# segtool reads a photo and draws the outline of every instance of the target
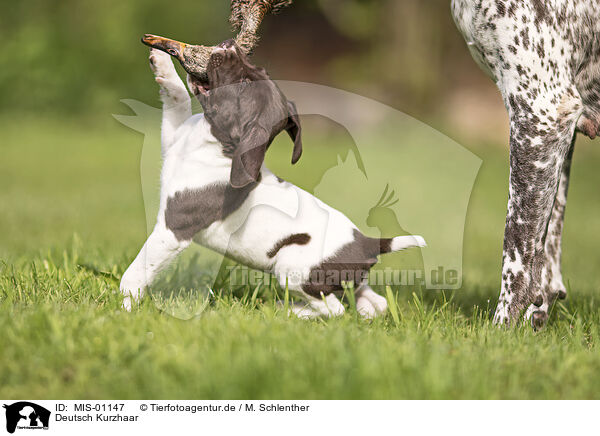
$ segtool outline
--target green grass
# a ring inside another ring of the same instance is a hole
[[[500,147],[472,148],[484,160],[470,204],[465,232],[464,289],[449,292],[404,289],[386,294],[393,308],[385,317],[367,323],[350,312],[340,319],[305,321],[287,317],[283,306],[275,304],[276,292],[282,300],[285,294],[271,286],[217,291],[199,317],[186,321],[167,315],[148,297],[134,313],[121,312],[117,281],[145,239],[145,225],[139,173],[141,136],[106,119],[91,121],[0,119],[2,134],[0,167],[0,398],[303,398],[307,399],[538,398],[600,398],[600,354],[598,348],[600,313],[594,301],[600,282],[597,272],[600,211],[598,195],[600,153],[596,144],[582,143],[577,149],[565,237],[564,272],[569,288],[568,300],[554,307],[549,327],[537,333],[526,327],[501,330],[490,324],[499,286],[499,269],[507,183],[506,151]],[[304,156],[310,159],[320,153],[314,149]]]

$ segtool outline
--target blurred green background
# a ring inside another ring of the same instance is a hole
[[[154,33],[194,43],[213,44],[231,36],[228,1],[208,0],[200,2],[147,0],[88,2],[70,0],[29,0],[3,3],[0,25],[3,51],[0,72],[0,97],[2,208],[0,212],[0,255],[16,257],[47,247],[63,247],[75,232],[116,253],[124,246],[131,257],[144,239],[144,219],[139,170],[142,135],[118,123],[111,114],[132,114],[119,100],[129,97],[159,108],[158,90],[147,64],[148,49],[139,40],[144,33]],[[417,118],[444,133],[484,160],[471,202],[466,232],[466,259],[469,263],[469,243],[479,248],[470,260],[481,267],[464,270],[497,284],[507,187],[507,117],[499,94],[491,80],[478,70],[451,18],[448,0],[363,1],[359,0],[301,0],[276,15],[268,15],[261,26],[261,41],[254,55],[255,62],[266,67],[274,79],[311,82],[336,87],[380,101]],[[598,161],[596,148],[588,141],[579,139],[574,171],[572,197],[567,215],[566,243],[586,210],[576,199],[597,186],[592,175],[582,176],[587,167],[593,171]],[[319,147],[334,143],[347,144],[352,140],[333,123],[312,121],[306,117],[306,165],[319,161]],[[577,258],[564,260],[578,268],[589,269]],[[314,183],[311,171],[303,171],[306,187]],[[578,233],[583,245],[594,243]],[[588,212],[597,205],[587,203]],[[115,239],[119,249],[108,241]],[[124,224],[132,220],[140,225]]]
[[[553,310],[550,327],[536,334],[526,327],[507,334],[489,323],[499,290],[502,241],[508,188],[508,120],[496,86],[476,67],[451,19],[448,0],[298,0],[281,14],[265,18],[255,59],[276,79],[312,82],[342,89],[380,101],[417,118],[457,141],[483,160],[469,203],[464,239],[464,285],[461,291],[446,293],[428,291],[415,296],[409,288],[397,292],[399,317],[387,316],[368,324],[349,316],[336,320],[301,321],[288,318],[274,303],[271,294],[247,289],[242,299],[224,292],[203,317],[185,323],[164,315],[148,300],[133,314],[121,312],[117,281],[147,237],[140,171],[143,136],[117,122],[111,114],[133,114],[120,100],[128,98],[159,107],[158,90],[147,63],[148,49],[138,41],[147,32],[196,43],[215,43],[231,36],[228,1],[142,0],[89,2],[70,0],[1,0],[0,31],[0,305],[0,398],[101,398],[598,398],[600,354],[594,349],[600,323],[594,299],[600,286],[598,239],[600,204],[598,199],[600,148],[590,141],[578,139],[565,232],[564,276],[569,290],[568,299]],[[272,147],[267,160],[274,170],[303,186],[316,186],[332,148],[349,149],[352,139],[339,125],[304,117],[305,152],[299,166],[289,166],[289,143]],[[351,202],[343,212],[372,206]],[[417,182],[436,184],[444,182],[443,176]],[[416,144],[426,144],[425,138],[414,138]]]
[[[270,15],[264,20],[261,30],[262,40],[255,54],[256,61],[267,68],[273,78],[312,82],[338,87],[379,100],[437,126],[453,125],[457,129],[468,126],[472,134],[504,127],[501,102],[492,84],[474,65],[450,16],[448,0],[374,0],[303,0],[296,2],[277,16]],[[17,2],[3,1],[0,17],[0,34],[2,38],[2,67],[0,71],[1,112],[12,114],[19,112],[72,116],[88,115],[101,120],[120,110],[119,98],[135,98],[149,103],[157,100],[156,88],[151,85],[146,59],[148,49],[138,41],[144,33],[155,33],[188,42],[212,44],[233,36],[228,22],[229,2],[220,0],[190,1],[170,1],[146,0],[87,2],[72,0],[25,0]]]

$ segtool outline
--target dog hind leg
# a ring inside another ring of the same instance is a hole
[[[513,78],[504,82],[510,85],[501,90],[509,112],[511,125],[510,144],[510,185],[503,254],[502,286],[494,321],[501,324],[514,322],[525,308],[535,302],[539,307],[545,304],[542,285],[548,276],[549,269],[546,248],[547,233],[556,200],[559,196],[559,183],[571,148],[577,120],[582,108],[580,96],[574,86],[558,87],[546,93],[540,93],[534,98],[530,98],[523,89],[540,88],[543,84],[531,81],[524,84]],[[531,319],[533,326],[537,328],[544,324],[547,317],[547,311],[535,311]],[[554,83],[570,83],[567,78],[552,70]]]
[[[525,318],[530,319],[538,325],[542,324],[547,318],[549,309],[557,298],[562,299],[566,298],[566,288],[563,282],[561,270],[562,236],[567,197],[572,159],[574,148],[575,139],[574,137],[571,146],[561,172],[560,181],[551,216],[548,228],[545,246],[546,262],[542,275],[542,284],[543,300],[539,306],[540,301],[531,304],[526,313]]]

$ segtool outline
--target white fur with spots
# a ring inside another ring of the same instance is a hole
[[[279,179],[263,166],[260,180],[239,206],[227,217],[214,221],[193,236],[193,241],[253,268],[273,273],[282,287],[287,286],[294,295],[303,299],[306,303],[292,306],[292,311],[302,317],[325,316],[337,316],[344,313],[344,307],[333,293],[320,298],[304,293],[303,286],[312,270],[337,253],[344,246],[354,240],[357,227],[343,214],[327,205],[309,193],[292,184]],[[214,185],[229,183],[232,159],[224,155],[222,146],[211,133],[210,125],[201,114],[191,116],[189,96],[175,70],[168,54],[152,49],[150,57],[151,65],[161,89],[163,104],[162,139],[163,162],[159,211],[155,227],[139,254],[123,275],[120,288],[124,296],[124,306],[128,311],[154,280],[159,272],[170,263],[192,242],[191,238],[182,238],[169,228],[165,215],[169,200],[184,191],[209,188]],[[384,313],[387,307],[386,299],[377,295],[365,282],[356,289],[357,309],[363,316],[370,318]],[[391,240],[391,251],[424,246],[425,242],[421,236],[401,236]],[[269,254],[281,240],[300,231],[310,236],[309,241],[301,244],[292,243],[278,248],[273,254]]]
[[[597,1],[577,0],[452,0],[452,11],[455,21],[475,59],[494,80],[502,94],[510,119],[510,184],[503,254],[502,287],[494,319],[498,324],[513,323],[523,312],[536,328],[546,323],[549,309],[557,296],[564,298],[566,292],[560,268],[562,232],[574,138],[576,129],[593,138],[600,131],[600,72],[598,54],[600,50],[600,5]]]

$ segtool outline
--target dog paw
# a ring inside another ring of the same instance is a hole
[[[329,317],[336,317],[341,316],[345,313],[345,309],[342,303],[338,300],[334,293],[325,296],[325,305],[326,307],[322,314]]]
[[[493,317],[493,324],[499,326],[509,326],[510,322],[509,310],[506,302],[499,302]]]
[[[357,297],[357,310],[359,301],[368,301],[375,312],[375,315],[383,315],[387,310],[388,304],[386,298],[378,294],[369,287],[368,288],[364,288],[358,291],[356,295]]]
[[[152,70],[156,77],[169,78],[178,77],[174,66],[170,56],[166,53],[156,49],[151,49],[150,51],[149,60],[150,66]]]
[[[188,100],[189,96],[184,85],[176,71],[171,59],[169,55],[159,50],[151,49],[149,60],[151,68],[155,76],[155,81],[159,84],[161,97],[165,103],[179,103]]]
[[[538,330],[542,329],[545,325],[547,321],[548,317],[548,313],[546,311],[540,310],[536,310],[538,311],[533,312],[531,316],[531,324],[534,330]]]
[[[325,296],[321,293],[321,299],[312,298],[307,302],[311,310],[319,316],[329,318],[341,316],[345,313],[345,309],[343,305],[337,298],[334,294],[330,294]]]
[[[382,315],[383,314],[387,311],[388,303],[386,298],[373,292],[366,295],[366,297],[374,307],[378,315]]]
[[[290,313],[287,315],[293,314],[301,319],[312,319],[317,318],[321,316],[320,312],[313,309],[306,303],[293,303],[290,307]],[[280,305],[284,305],[281,302]]]
[[[563,279],[555,279],[550,283],[550,287],[551,291],[550,290],[551,301],[554,301],[555,298],[562,300],[566,299],[567,295],[567,290],[562,280]]]
[[[293,314],[302,319],[312,319],[322,317],[336,317],[341,316],[345,313],[345,309],[342,303],[336,298],[334,294],[331,294],[321,299],[312,298],[308,301],[295,302],[291,304],[288,315]],[[284,306],[281,301],[276,304],[280,307]]]
[[[130,312],[131,312],[132,304],[131,298],[130,296],[126,296],[123,300],[122,305],[122,307],[125,311]]]
[[[365,319],[371,320],[377,316],[377,312],[375,308],[371,302],[365,297],[359,297],[356,301],[356,308],[359,315]]]
[[[126,311],[130,312],[133,306],[139,303],[140,299],[144,294],[144,287],[139,281],[133,280],[129,277],[127,271],[121,281],[119,288],[121,294],[123,298],[122,307]]]
[[[166,79],[161,77],[156,77],[156,81],[160,86],[159,92],[162,99],[164,103],[171,105],[176,105],[185,102],[190,98],[185,88],[180,80],[174,81],[170,79]]]

